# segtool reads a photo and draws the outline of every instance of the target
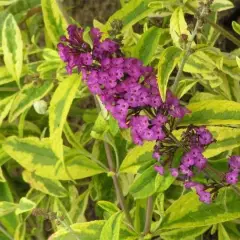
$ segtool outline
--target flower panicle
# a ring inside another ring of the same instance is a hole
[[[98,96],[107,109],[118,122],[120,128],[128,128],[130,129],[133,142],[138,145],[142,145],[146,141],[156,141],[152,156],[158,161],[154,168],[159,174],[163,175],[165,171],[165,165],[169,164],[171,175],[177,178],[182,177],[186,188],[195,188],[201,202],[211,203],[211,195],[203,184],[197,183],[192,180],[195,175],[205,169],[207,165],[207,160],[203,155],[204,150],[215,141],[211,133],[203,126],[197,127],[190,125],[182,135],[180,141],[174,138],[172,132],[175,128],[176,119],[181,119],[187,114],[191,112],[188,109],[180,104],[180,100],[169,90],[167,90],[165,103],[162,99],[158,87],[156,73],[152,67],[146,66],[137,58],[126,57],[121,50],[119,43],[109,38],[102,40],[102,34],[98,28],[92,28],[89,33],[92,43],[92,45],[84,41],[84,29],[80,28],[75,25],[70,25],[67,30],[69,35],[61,37],[58,47],[60,57],[66,64],[67,73],[71,75],[74,69],[82,73],[83,80],[85,81],[91,93]],[[232,156],[229,160],[229,171],[224,178],[228,184],[234,184],[238,181],[238,177],[240,170],[240,164],[239,156]],[[184,148],[184,154],[178,166],[172,166],[171,156],[169,161],[164,163],[161,161],[163,154],[172,156],[179,146]]]

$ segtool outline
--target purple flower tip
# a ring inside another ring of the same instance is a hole
[[[172,176],[174,177],[178,177],[179,173],[177,168],[171,168],[170,171]]]
[[[164,170],[163,166],[154,166],[154,168],[160,175],[164,175]]]
[[[238,172],[232,171],[233,172],[228,172],[226,175],[226,182],[229,184],[236,184],[238,181]]]

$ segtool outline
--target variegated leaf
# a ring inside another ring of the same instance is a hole
[[[61,36],[65,34],[68,24],[59,8],[59,7],[56,1],[54,0],[41,0],[41,4],[43,12],[43,16],[46,30],[53,44],[57,45],[57,44],[59,41]]]
[[[24,86],[17,95],[14,100],[12,106],[9,116],[9,120],[10,122],[14,121],[17,117],[27,109],[32,106],[35,101],[39,100],[49,93],[49,92],[53,87],[53,83],[50,81],[46,81],[40,86],[34,86],[34,83],[31,83]]]
[[[6,67],[19,86],[20,86],[20,78],[22,70],[23,58],[23,43],[21,33],[19,28],[12,14],[9,14],[5,20],[4,23],[2,31],[2,45],[4,56],[4,60]]]
[[[85,156],[71,151],[65,154],[66,168],[63,167],[63,164],[61,163],[57,153],[53,150],[52,145],[52,139],[47,138],[40,140],[37,138],[31,137],[22,139],[14,136],[8,138],[6,142],[3,144],[3,148],[6,153],[14,159],[27,170],[34,173],[39,176],[51,179],[62,180],[80,179],[95,175],[106,171],[94,162]],[[71,176],[65,172],[66,169],[67,169]]]
[[[207,101],[202,101],[198,102],[190,103],[187,107],[192,113],[185,116],[181,122],[180,125],[184,125],[194,124],[199,125],[203,124],[207,125],[228,124],[232,125],[235,124],[240,124],[240,103],[224,100],[208,100],[210,101],[205,100]]]
[[[59,181],[51,179],[41,177],[32,172],[26,171],[26,169],[23,173],[23,178],[25,182],[29,183],[31,187],[40,191],[46,194],[56,197],[66,197],[67,195],[67,191],[62,185]]]
[[[160,56],[160,60],[158,64],[158,71],[157,78],[159,90],[163,101],[165,101],[167,88],[168,86],[168,81],[171,74],[177,64],[180,59],[182,52],[179,48],[172,46],[165,49]]]
[[[76,235],[82,240],[94,240],[99,239],[100,234],[105,223],[105,221],[103,220],[99,220],[97,221],[92,221],[85,223],[77,223],[70,226],[74,233],[74,235]],[[62,230],[59,230],[50,237],[49,240],[58,240],[69,239],[69,240],[74,238],[73,233],[72,233],[65,229],[60,229]]]

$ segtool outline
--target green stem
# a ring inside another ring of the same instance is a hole
[[[0,225],[0,232],[2,232],[8,239],[13,240],[14,240],[12,236],[3,228],[1,224]]]
[[[144,231],[144,236],[145,236],[150,232],[151,228],[152,217],[153,209],[153,196],[150,196],[147,201],[146,217]]]
[[[28,112],[28,108],[26,111],[22,113],[19,120],[18,129],[18,133],[20,138],[23,138],[24,134],[24,125],[26,116]]]
[[[199,27],[201,23],[201,15],[203,14],[204,10],[203,10],[200,16],[197,21],[191,37],[187,44],[185,51],[185,53],[183,57],[178,71],[173,85],[172,87],[172,91],[175,92],[176,92],[177,88],[179,82],[185,65],[188,59],[191,54],[191,50],[192,44],[193,43],[198,31]]]
[[[129,211],[124,198],[123,192],[120,185],[117,174],[115,171],[114,163],[110,146],[107,142],[104,141],[104,146],[107,158],[108,165],[110,172],[113,172],[114,174],[112,177],[118,201],[120,205],[122,210],[124,211],[125,215],[130,227],[134,230],[133,222]],[[96,97],[94,97],[95,103],[96,106],[100,113],[101,109],[99,103]]]
[[[203,17],[207,22],[208,23],[215,29],[219,32],[225,37],[235,44],[236,46],[240,47],[240,40],[233,35],[227,31],[225,29],[214,22],[207,17],[203,16],[205,17]],[[185,6],[190,10],[196,14],[198,12],[188,3],[186,3]]]
[[[114,185],[116,192],[117,198],[122,210],[124,211],[126,218],[131,227],[132,229],[133,227],[133,223],[127,206],[125,202],[124,196],[119,182],[118,178],[116,174],[115,173],[112,177]],[[111,172],[115,172],[112,156],[110,147],[108,143],[104,142],[105,151],[107,156],[108,166],[109,164],[109,169]]]

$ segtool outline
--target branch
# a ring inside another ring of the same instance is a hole
[[[173,86],[171,87],[173,92],[176,92],[177,87],[181,77],[185,64],[186,63],[188,59],[191,54],[191,47],[194,40],[197,34],[200,24],[202,23],[201,18],[204,12],[204,9],[203,9],[198,19],[197,20],[196,24],[191,37],[186,47],[185,53],[182,59],[182,61],[181,63],[175,79]]]
[[[235,44],[236,46],[240,47],[240,40],[233,35],[227,31],[222,27],[217,24],[209,19],[208,17],[204,16],[203,15],[203,19],[219,32],[225,37]],[[197,12],[189,3],[185,3],[185,6],[190,10],[196,14],[197,14]]]
[[[144,231],[144,236],[145,236],[150,232],[151,228],[152,215],[153,211],[153,198],[154,197],[150,196],[147,201],[147,206],[146,217]]]
[[[107,158],[107,160],[110,172],[114,173],[112,176],[113,181],[115,190],[116,192],[117,198],[122,210],[124,211],[126,218],[131,228],[134,229],[132,220],[127,206],[125,202],[124,196],[119,182],[116,172],[115,173],[114,163],[111,151],[110,145],[106,142],[104,140],[104,146]],[[97,99],[94,97],[95,102],[96,106],[100,113],[101,110]]]

